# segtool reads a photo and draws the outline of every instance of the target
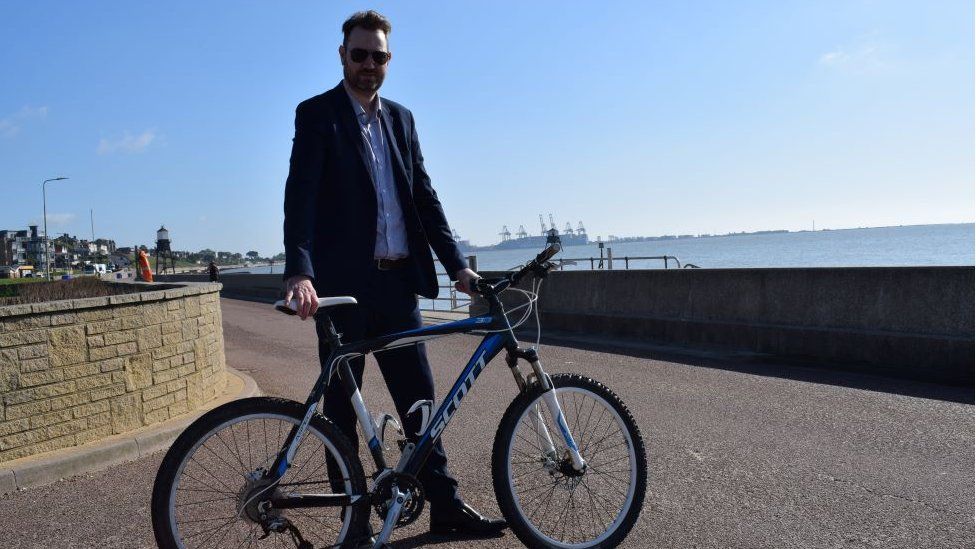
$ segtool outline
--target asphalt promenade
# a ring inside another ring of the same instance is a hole
[[[578,372],[605,382],[629,405],[643,432],[649,455],[648,493],[642,517],[623,547],[812,547],[958,548],[974,546],[974,426],[973,391],[777,363],[611,341],[561,338],[544,339],[540,354],[549,372]],[[82,476],[0,497],[0,547],[153,547],[148,508],[153,478],[162,452]],[[301,400],[307,395],[317,369],[314,326],[274,312],[269,305],[224,299],[222,304],[227,364],[253,377],[263,393]],[[485,371],[444,434],[445,446],[466,500],[483,511],[497,516],[489,470],[490,450],[497,423],[517,391],[504,362],[497,358]],[[479,339],[473,336],[451,336],[427,344],[440,395],[447,390]],[[426,516],[394,535],[395,547],[518,547],[514,535],[477,542],[430,540],[425,534]],[[367,365],[364,394],[372,410],[394,410],[376,367]]]

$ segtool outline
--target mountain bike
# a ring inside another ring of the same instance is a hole
[[[640,432],[628,409],[609,388],[590,378],[574,374],[547,374],[534,347],[521,347],[513,331],[531,316],[542,282],[554,265],[549,261],[560,249],[554,243],[518,271],[496,280],[477,279],[472,288],[488,304],[487,314],[355,342],[342,342],[328,315],[329,308],[356,304],[354,297],[322,297],[316,318],[325,325],[331,352],[306,402],[264,397],[243,399],[220,406],[198,418],[177,438],[161,463],[153,489],[151,508],[155,539],[162,548],[279,546],[296,548],[385,546],[395,529],[417,520],[424,506],[424,491],[416,475],[487,364],[502,351],[520,392],[503,415],[493,442],[491,469],[495,494],[502,513],[516,536],[528,547],[600,548],[617,546],[628,534],[642,509],[646,485],[646,452]],[[403,434],[398,422],[388,414],[370,415],[350,369],[349,359],[458,332],[485,336],[436,410],[430,400],[416,402],[409,412],[422,414],[419,438],[398,441],[400,456],[394,467],[387,464],[382,450],[388,425]],[[318,412],[318,404],[330,380],[337,374],[350,399],[376,469],[368,482],[357,450],[332,422]],[[507,311],[498,295],[509,289],[523,293],[528,301]],[[372,538],[362,538],[374,510],[383,522],[380,532]],[[532,292],[514,287],[528,274],[533,274]],[[278,301],[276,309],[295,315],[294,307]],[[525,309],[514,325],[508,314]],[[519,361],[529,364],[524,372]]]

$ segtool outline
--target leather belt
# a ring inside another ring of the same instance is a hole
[[[391,259],[383,258],[375,258],[374,262],[378,270],[385,271],[397,269],[401,268],[407,265],[408,259],[406,258]]]

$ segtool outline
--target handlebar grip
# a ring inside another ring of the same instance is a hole
[[[520,279],[531,271],[543,265],[561,250],[561,243],[554,243],[537,255],[535,259],[527,264],[517,272],[510,275],[510,280],[516,285],[520,280]]]
[[[558,253],[561,249],[561,243],[554,243],[544,250],[536,257],[535,261],[540,264],[546,261]]]

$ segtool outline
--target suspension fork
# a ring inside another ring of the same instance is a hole
[[[583,471],[587,465],[580,454],[578,447],[567,424],[550,377],[543,369],[536,350],[532,348],[526,349],[515,347],[510,349],[506,356],[506,361],[521,391],[525,392],[537,383],[543,390],[543,399],[550,414],[554,419],[559,429],[575,470]],[[542,450],[549,455],[558,456],[553,439],[537,405],[535,405],[530,412],[533,424]],[[518,368],[518,358],[528,361],[533,371],[529,376],[535,378],[534,383],[529,383]]]
[[[518,367],[518,359],[521,358],[530,362],[538,362],[536,350],[532,349],[523,349],[515,347],[506,354],[506,361],[521,392],[527,392],[530,384]],[[542,417],[539,407],[535,404],[530,412],[532,426],[536,434],[539,446],[545,454],[554,459],[558,459],[558,454],[548,429]]]

